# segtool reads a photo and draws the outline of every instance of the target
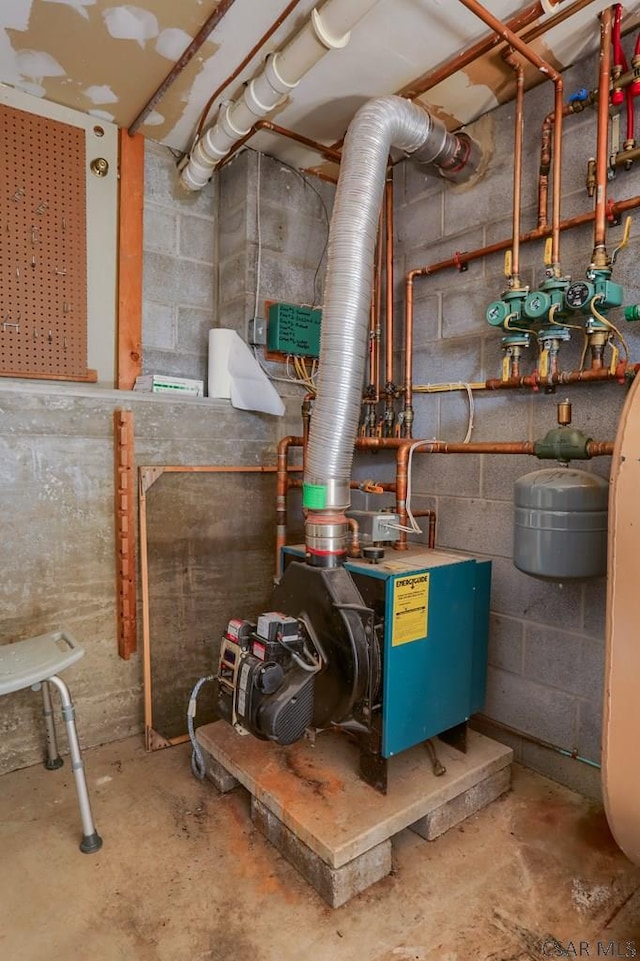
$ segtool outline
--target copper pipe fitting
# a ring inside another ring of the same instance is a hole
[[[550,64],[542,58],[511,30],[476,0],[459,0],[463,5],[483,21],[527,60],[537,68],[546,79],[550,79],[555,85],[555,103],[554,110],[556,118],[553,141],[553,180],[552,203],[552,258],[554,274],[558,275],[560,271],[560,225],[562,156],[562,130],[563,80],[561,74]]]
[[[513,289],[521,289],[520,267],[521,198],[522,190],[522,170],[524,127],[524,69],[522,63],[516,59],[510,47],[508,52],[505,56],[505,61],[512,67],[516,74],[515,138],[514,147],[513,204],[513,237],[510,285]]]
[[[608,163],[609,99],[609,91],[611,79],[612,43],[612,31],[613,15],[611,7],[606,7],[600,16],[601,30],[598,110],[597,116],[596,182],[595,201],[594,244],[592,263],[594,267],[605,268],[609,266],[610,262],[606,249],[607,185]]]
[[[504,381],[499,379],[490,379],[485,382],[485,389],[492,390],[517,389],[528,387],[537,390],[548,382],[555,385],[585,383],[606,382],[617,382],[624,385],[628,374],[635,376],[640,366],[639,364],[628,366],[623,361],[613,373],[607,369],[593,369],[569,371],[557,371],[542,383],[537,371],[532,374]]]
[[[393,382],[394,365],[393,360],[394,338],[394,317],[393,313],[394,301],[394,196],[393,175],[392,171],[388,174],[385,184],[384,200],[385,204],[385,253],[386,257],[385,266],[386,296],[385,325],[385,383]]]
[[[288,435],[281,439],[277,448],[276,497],[276,547],[275,576],[277,580],[281,575],[281,555],[282,549],[286,544],[287,516],[287,496],[288,488],[293,485],[288,474],[288,454],[290,447],[303,447],[303,437]]]
[[[361,550],[359,536],[359,526],[358,521],[354,518],[350,517],[347,518],[348,524],[352,534],[351,541],[348,551],[348,556],[352,558],[360,558],[362,553]]]

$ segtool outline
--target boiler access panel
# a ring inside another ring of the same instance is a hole
[[[390,757],[412,746],[466,721],[471,714],[482,709],[485,695],[488,639],[491,562],[438,550],[427,551],[412,549],[402,556],[390,551],[379,566],[350,560],[347,565],[365,601],[384,617],[382,672],[382,756]]]

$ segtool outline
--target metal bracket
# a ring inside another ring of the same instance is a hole
[[[609,199],[607,203],[606,212],[607,220],[611,226],[616,226],[620,224],[621,219],[620,214],[616,213],[616,205],[613,199]]]
[[[139,482],[140,494],[144,495],[162,475],[164,472],[164,467],[139,467]]]
[[[455,265],[459,272],[466,272],[468,269],[468,263],[461,258],[465,255],[465,252],[455,251],[452,259],[453,259]]]
[[[173,743],[150,727],[145,728],[145,746],[147,751],[151,752],[162,749],[171,747]]]

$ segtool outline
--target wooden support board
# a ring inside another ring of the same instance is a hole
[[[114,412],[115,490],[116,553],[117,581],[118,651],[122,659],[128,659],[137,647],[136,584],[135,521],[134,433],[133,411],[118,409]]]
[[[118,300],[118,366],[117,385],[119,389],[132,390],[141,371],[142,357],[142,290],[144,159],[144,138],[139,134],[132,137],[124,130],[120,131],[119,233]]]
[[[640,698],[638,688],[640,676],[640,642],[638,637],[640,620],[640,594],[637,571],[640,525],[638,494],[640,487],[640,378],[636,377],[627,397],[622,413],[612,463],[609,508],[609,568],[607,602],[605,686],[603,728],[603,792],[607,816],[612,833],[625,854],[636,864],[640,864],[640,768],[637,763],[638,739],[640,732]]]

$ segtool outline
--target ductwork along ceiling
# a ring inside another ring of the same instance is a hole
[[[217,4],[209,0],[140,0],[135,4],[118,4],[110,0],[4,0],[0,6],[0,81],[128,128],[218,6],[219,19],[206,40],[141,124],[141,133],[179,151],[189,150],[203,107],[286,10],[291,11],[233,81],[220,91],[208,118],[213,121],[222,102],[237,98],[246,83],[259,71],[267,54],[282,48],[308,20],[318,0],[301,0],[293,5],[282,0],[222,0]],[[339,142],[356,110],[369,98],[392,93],[414,93],[424,87],[425,75],[488,33],[486,27],[456,0],[370,0],[346,43],[327,51],[271,115],[277,123],[324,144]],[[452,129],[471,121],[513,95],[513,73],[496,49],[416,97]],[[530,43],[554,67],[563,69],[597,47],[597,13],[607,5],[606,0],[594,0]],[[313,168],[320,166],[316,152],[263,131],[252,138],[251,145],[300,167]],[[581,6],[573,0],[542,0],[539,14],[524,34],[562,10]],[[487,0],[486,7],[502,21],[533,5],[514,0]],[[636,19],[640,0],[625,5],[627,16]],[[528,71],[529,84],[540,82],[540,75],[534,70]],[[342,0],[347,10],[354,0]]]

